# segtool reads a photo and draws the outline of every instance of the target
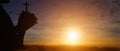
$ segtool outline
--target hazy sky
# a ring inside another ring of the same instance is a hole
[[[81,31],[82,37],[82,41],[80,39],[80,42],[84,42],[83,44],[91,44],[104,45],[117,46],[120,40],[120,1],[118,0],[30,0],[28,1],[31,5],[29,7],[29,11],[35,14],[38,19],[38,24],[37,24],[33,27],[29,29],[26,33],[25,38],[25,44],[63,44],[65,32],[68,29],[72,27],[72,28],[76,28],[80,33]],[[11,0],[10,3],[4,5],[5,8],[8,13],[11,17],[11,18],[15,25],[17,24],[18,19],[19,15],[24,9],[23,3],[27,0]]]

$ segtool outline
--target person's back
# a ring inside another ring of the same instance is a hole
[[[0,3],[0,47],[1,45],[0,50],[8,51],[12,51],[11,50],[13,47],[14,42],[12,41],[14,41],[14,37],[15,35],[12,31],[14,27],[11,19],[10,18],[10,17],[4,9],[2,5]]]

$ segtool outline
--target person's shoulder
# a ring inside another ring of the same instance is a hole
[[[0,10],[4,9],[3,8],[3,7],[0,3]]]

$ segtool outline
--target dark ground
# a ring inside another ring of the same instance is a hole
[[[120,51],[120,48],[118,47],[92,47],[78,46],[25,46],[27,47],[27,51]]]

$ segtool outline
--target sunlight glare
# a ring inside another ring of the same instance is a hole
[[[77,44],[79,40],[77,40],[81,37],[80,36],[78,32],[78,30],[74,29],[69,29],[67,32],[66,38],[67,42],[66,44],[73,45],[77,45]]]

